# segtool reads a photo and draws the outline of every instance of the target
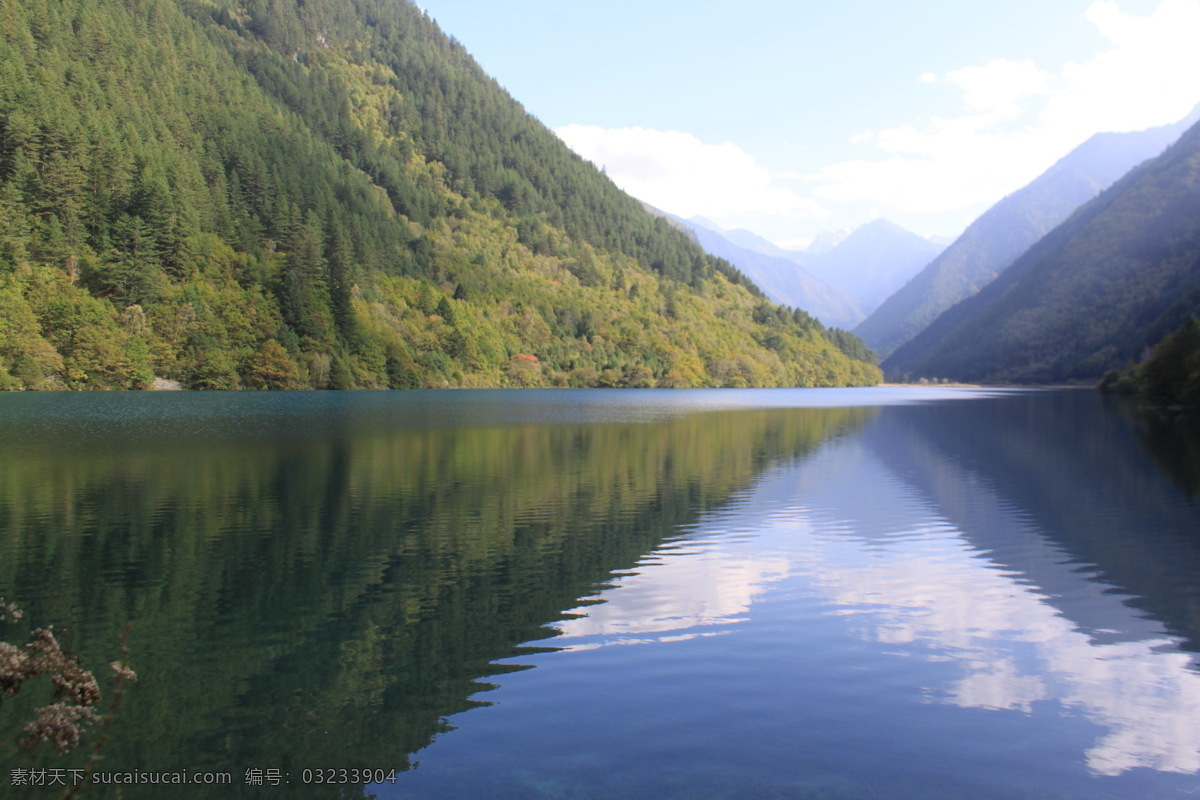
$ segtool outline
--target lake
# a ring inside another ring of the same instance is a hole
[[[1168,798],[1200,795],[1200,426],[1138,414],[1087,391],[882,388],[846,390],[604,390],[309,393],[27,393],[0,395],[0,594],[26,610],[23,622],[0,626],[0,639],[25,641],[31,627],[51,624],[98,676],[119,653],[123,629],[139,682],[119,703],[98,770],[111,774],[225,774],[231,785],[88,787],[79,797],[122,797],[635,798]],[[1,782],[18,770],[81,768],[89,749],[25,760],[7,740],[0,750]],[[36,686],[0,703],[0,740],[12,734],[49,690]],[[57,797],[63,787],[18,785],[5,789],[11,797]]]

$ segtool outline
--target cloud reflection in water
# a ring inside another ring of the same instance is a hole
[[[1069,558],[1030,518],[985,482],[963,471],[954,490],[972,525],[1002,526],[999,532],[1038,563],[1038,584],[1017,568],[972,545],[966,531],[947,521],[930,498],[895,474],[862,440],[834,443],[809,461],[769,473],[740,501],[701,522],[689,538],[659,552],[596,596],[601,602],[573,610],[582,615],[559,624],[561,646],[575,650],[615,645],[663,643],[719,634],[738,635],[739,624],[771,612],[759,602],[777,592],[818,596],[827,616],[845,617],[852,635],[875,646],[873,658],[913,658],[954,667],[958,678],[935,685],[908,687],[929,702],[1002,712],[1079,715],[1106,731],[1081,755],[1092,774],[1113,776],[1137,767],[1180,773],[1200,772],[1200,677],[1195,660],[1160,623],[1139,613],[1118,593]],[[1063,611],[1105,621],[1103,630],[1085,627]],[[862,486],[874,487],[868,503],[861,499]]]

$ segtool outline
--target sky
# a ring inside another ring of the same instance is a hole
[[[881,216],[924,236],[953,237],[996,201],[1026,184],[1095,132],[1141,130],[1185,117],[1200,99],[1200,0],[905,0],[822,0],[604,0],[419,0],[419,4],[528,110],[629,193],[679,217],[701,216],[727,229],[746,228],[786,247],[801,248],[822,230],[851,229]]]

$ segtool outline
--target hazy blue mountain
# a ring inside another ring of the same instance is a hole
[[[719,233],[729,244],[769,257],[787,260],[800,266],[807,274],[847,295],[864,314],[868,313],[933,259],[945,247],[908,231],[886,220],[879,219],[855,229],[846,228],[835,231],[822,231],[807,249],[802,251],[784,249],[754,233],[743,229],[726,231],[695,216],[689,223]],[[722,255],[753,279],[751,272],[729,255]],[[758,283],[767,294],[772,295],[763,283]],[[783,269],[774,265],[769,269]]]
[[[755,233],[745,229],[722,230],[711,225],[707,225],[703,222],[701,217],[693,217],[691,221],[722,233],[729,241],[738,246],[766,255],[788,259],[803,266],[806,258],[806,252],[799,250],[791,250],[783,248]]]
[[[806,269],[816,277],[846,292],[866,314],[870,314],[886,299],[933,260],[943,250],[940,246],[885,219],[877,219],[856,229],[827,252],[814,252],[812,245],[807,252]]]
[[[723,232],[723,229],[715,222],[704,217],[697,215],[692,218],[691,221],[702,227],[719,232]],[[688,223],[680,219],[679,221],[683,222]]]
[[[820,231],[805,251],[811,254],[817,254],[826,253],[831,251],[842,243],[854,232],[854,228],[846,227],[834,231],[824,230]]]
[[[729,262],[750,279],[774,302],[802,309],[818,319],[828,327],[849,330],[866,316],[847,293],[809,273],[803,265],[804,253],[795,253],[789,258],[774,256],[736,244],[713,223],[697,218],[686,220],[670,218],[687,226],[700,246],[710,254]],[[738,233],[740,239],[770,244],[754,234],[743,231]]]
[[[889,355],[920,332],[947,309],[987,285],[1025,251],[1079,207],[1145,159],[1160,155],[1196,118],[1195,110],[1185,121],[1140,132],[1096,134],[1026,186],[1001,200],[969,226],[964,233],[916,276],[874,310],[854,331],[883,358]]]
[[[988,286],[950,309],[883,363],[887,374],[998,382],[1096,381],[1106,370],[1125,366],[1200,311],[1200,128],[1197,124],[1160,156],[1139,165],[1035,244]]]

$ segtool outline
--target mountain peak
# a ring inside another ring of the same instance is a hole
[[[878,218],[853,230],[843,229],[846,233],[835,245],[826,249],[821,249],[843,232],[827,236],[823,242],[819,236],[806,253],[810,271],[819,278],[847,292],[868,314],[937,256],[941,248],[928,240],[886,219]]]
[[[851,227],[844,227],[833,231],[823,230],[818,233],[806,250],[809,254],[822,254],[831,251],[848,238],[855,230]]]
[[[929,241],[922,237],[885,218],[878,218],[853,229],[836,247],[844,247],[853,242],[881,239],[879,238],[912,240],[917,239],[927,242]]]
[[[881,230],[900,231],[909,232],[895,223],[885,218],[880,217],[870,221],[858,227],[855,232],[866,230]]]

